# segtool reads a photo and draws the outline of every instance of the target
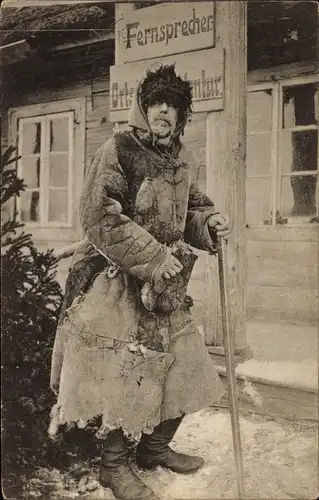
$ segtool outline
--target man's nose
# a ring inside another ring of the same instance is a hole
[[[166,102],[164,102],[160,104],[160,111],[163,112],[167,113],[168,109],[168,106]]]

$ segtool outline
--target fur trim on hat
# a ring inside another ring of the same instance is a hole
[[[147,71],[147,76],[140,85],[139,96],[141,104],[146,113],[148,107],[158,103],[166,102],[167,104],[177,108],[179,115],[179,121],[183,121],[192,113],[192,88],[189,82],[176,75],[174,64],[161,66],[156,71]]]

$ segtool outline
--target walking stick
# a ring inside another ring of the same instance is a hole
[[[244,498],[244,479],[243,462],[240,429],[238,401],[236,391],[235,359],[234,352],[234,342],[233,329],[231,326],[230,313],[227,254],[227,250],[226,246],[227,242],[225,238],[230,231],[218,233],[218,244],[217,249],[219,276],[219,281],[222,321],[224,345],[225,350],[228,391],[234,452],[236,469],[238,494],[240,499]]]

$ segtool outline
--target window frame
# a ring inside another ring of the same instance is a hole
[[[276,187],[276,169],[278,149],[278,135],[276,132],[278,121],[278,111],[276,103],[278,89],[274,82],[265,83],[249,85],[246,92],[256,92],[266,90],[271,90],[272,94],[271,130],[270,133],[271,139],[270,144],[271,144],[270,167],[270,174],[262,176],[247,176],[246,174],[246,179],[263,178],[270,177],[271,189],[271,201],[270,210],[272,214],[271,217],[271,225],[276,225],[276,209],[274,210],[275,205],[276,207],[276,197],[274,194]],[[247,137],[254,134],[247,133]],[[254,224],[254,226],[258,226],[263,224]]]
[[[20,128],[23,120],[34,122],[34,118],[38,118],[44,121],[50,118],[59,117],[65,115],[74,117],[69,120],[69,134],[74,140],[70,141],[71,147],[69,150],[69,175],[68,192],[69,196],[68,203],[68,220],[65,222],[43,220],[37,221],[22,221],[27,229],[31,231],[35,238],[51,241],[51,239],[75,241],[82,235],[82,231],[78,215],[78,206],[83,185],[85,166],[85,130],[86,104],[85,97],[71,99],[59,100],[11,108],[9,110],[9,136],[10,144],[16,147],[20,147],[22,139]],[[49,135],[44,136],[43,126],[41,128],[41,143],[48,140]],[[17,169],[18,175],[21,171],[21,161],[17,160]],[[45,183],[44,192],[49,189],[48,177]],[[48,208],[44,208],[44,213],[47,215]],[[44,203],[47,200],[41,200],[40,196],[40,203]],[[21,203],[17,197],[17,206]],[[40,157],[44,154],[41,150]],[[48,176],[48,171],[43,175]]]
[[[37,115],[25,118],[20,116],[18,119],[18,152],[21,145],[21,152],[23,149],[23,143],[22,128],[23,124],[28,123],[41,122],[41,146],[39,155],[43,166],[41,170],[39,191],[40,195],[40,212],[43,218],[38,221],[22,221],[20,217],[21,197],[18,197],[16,201],[18,219],[29,226],[44,227],[67,227],[71,228],[73,223],[73,214],[74,208],[72,187],[73,185],[73,174],[74,134],[73,128],[74,118],[74,111],[53,113],[42,115]],[[49,192],[50,188],[49,181],[49,171],[48,158],[50,153],[48,143],[49,141],[48,128],[47,124],[49,120],[56,118],[64,118],[68,117],[68,132],[69,136],[68,153],[68,184],[67,188],[68,196],[68,208],[67,221],[49,221]],[[23,178],[23,162],[21,157],[17,165],[18,176]]]
[[[281,177],[282,179],[280,156],[280,133],[284,130],[290,130],[282,127],[283,123],[283,91],[284,87],[300,85],[311,83],[319,83],[319,78],[315,75],[308,75],[278,80],[252,84],[247,85],[247,93],[268,90],[272,90],[272,116],[270,169],[271,173],[271,203],[269,208],[271,213],[269,226],[273,227],[278,226],[277,217],[277,213],[282,217],[281,208]],[[292,227],[296,226],[309,227],[313,227],[314,224],[310,222],[310,216],[303,216],[289,217],[287,226]],[[318,149],[317,170],[312,171],[312,175],[317,174],[317,178],[319,183],[319,125],[314,125],[295,127],[291,130],[313,130],[317,129],[318,137]],[[266,226],[262,222],[254,224],[249,224],[249,227],[261,227]],[[246,179],[255,178],[262,178],[267,176],[246,176]],[[247,137],[252,134],[247,133]],[[319,97],[317,92],[317,101]],[[317,205],[317,213],[319,208]]]
[[[307,176],[313,175],[317,175],[317,182],[319,182],[319,123],[316,125],[299,126],[290,128],[284,128],[283,125],[284,121],[283,104],[283,92],[284,88],[294,86],[314,83],[318,84],[319,78],[315,76],[309,75],[309,76],[290,78],[278,82],[279,92],[279,100],[278,104],[279,114],[278,139],[278,144],[280,140],[280,134],[284,131],[290,131],[317,130],[317,169],[312,171],[302,171],[302,174],[297,172],[294,174],[289,173],[285,174],[282,172],[281,167],[282,162],[280,160],[281,149],[278,145],[278,164],[277,171],[278,169],[277,182],[277,195],[278,205],[277,209],[281,216],[281,191],[282,179],[284,178],[303,175]],[[313,225],[310,221],[310,215],[292,216],[288,217],[288,226],[300,226]],[[314,217],[319,217],[319,204],[316,207],[316,214]],[[319,98],[319,90],[316,95],[317,102]]]

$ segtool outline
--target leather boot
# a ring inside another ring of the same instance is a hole
[[[159,466],[171,469],[174,472],[185,474],[195,472],[204,465],[204,460],[199,457],[178,453],[171,449],[168,445],[173,438],[183,418],[182,416],[176,419],[166,420],[162,422],[156,427],[151,435],[143,434],[140,442],[137,447],[136,459],[137,463],[141,468],[148,469],[153,469]]]
[[[111,490],[115,498],[119,500],[158,500],[158,498],[151,489],[148,488],[132,470],[128,462],[128,454],[127,443],[122,431],[118,429],[110,432],[103,444],[100,469],[99,481],[102,486]]]

